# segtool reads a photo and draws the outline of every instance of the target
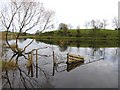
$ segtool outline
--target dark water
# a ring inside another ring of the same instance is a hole
[[[33,62],[34,62],[32,66],[28,68],[27,65],[28,61],[23,57],[20,57],[18,61],[19,63],[19,67],[13,70],[3,70],[2,75],[2,82],[3,88],[11,87],[16,88],[42,88],[117,88],[118,86],[118,48],[116,47],[94,48],[96,47],[73,47],[71,46],[61,47],[57,45],[52,45],[43,43],[38,41],[34,41],[27,49],[26,52],[28,52],[32,50],[32,49],[43,48],[38,51],[39,56],[38,57],[38,65],[36,62],[36,55],[33,56]],[[69,65],[66,63],[67,59],[67,53],[73,54],[80,55],[84,57],[84,63],[79,62],[74,64]],[[8,60],[13,55],[11,50],[10,50],[6,48],[5,53],[3,57],[4,60]],[[27,40],[20,40],[19,42],[19,46],[20,48],[24,48],[31,40],[29,39],[25,39]],[[53,64],[53,52],[54,50],[56,64]],[[10,43],[14,43],[14,40],[11,40]]]

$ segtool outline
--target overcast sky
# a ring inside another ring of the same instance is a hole
[[[106,28],[112,28],[111,22],[114,17],[118,17],[118,4],[119,0],[36,0],[38,1],[42,1],[45,7],[46,8],[51,9],[55,11],[55,19],[54,19],[56,27],[58,27],[58,24],[61,23],[71,24],[74,27],[72,28],[76,28],[79,24],[81,28],[85,28],[84,24],[86,24],[84,23],[90,21],[94,19],[96,20],[97,19],[101,20],[103,19],[107,19],[109,23],[109,26]],[[9,1],[10,0],[1,0],[1,2]],[[1,5],[3,3],[0,4]]]
[[[79,26],[80,24],[81,28],[85,28],[84,27],[85,22],[90,21],[93,19],[107,19],[109,22],[110,23],[112,22],[112,18],[114,17],[118,17],[118,4],[119,0],[42,0],[42,3],[43,1],[45,7],[50,8],[56,12],[56,23],[60,23],[62,22],[68,24],[72,24],[75,29],[78,24]],[[108,28],[111,28],[111,26],[110,24]]]

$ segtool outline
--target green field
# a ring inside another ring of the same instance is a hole
[[[85,40],[89,40],[87,41],[91,40],[95,40],[94,39],[99,41],[104,40],[102,41],[107,40],[118,40],[119,36],[118,34],[118,30],[99,30],[85,29],[80,29],[80,30],[79,34],[76,29],[70,29],[72,30],[68,30],[67,36],[66,34],[65,36],[63,30],[59,31],[61,30],[52,31],[43,33],[39,35],[35,35],[31,36],[32,35],[22,36],[22,38],[28,38],[43,39],[41,40],[46,39],[44,40],[48,39],[46,40],[55,39],[65,39],[70,40],[68,39],[73,40],[77,40],[78,39],[84,41]]]
[[[98,38],[96,37],[105,38],[111,38],[118,37],[118,31],[116,30],[102,30],[104,29],[100,30],[86,29],[80,29],[79,32],[79,36],[77,30],[75,29],[70,29],[72,30],[68,30],[67,34],[68,32],[67,37],[93,37],[94,34],[94,37]],[[57,30],[55,31],[46,32],[40,35],[44,36],[67,36],[65,35],[64,34],[63,30]]]
[[[79,36],[76,29],[71,29],[73,30],[68,30],[68,34],[66,35],[64,35],[63,30],[59,31],[59,30],[47,32],[43,33],[39,35],[35,35],[31,36],[32,35],[24,36],[20,37],[22,38],[26,38],[37,39],[35,40],[40,41],[50,44],[55,44],[60,46],[64,45],[77,46],[84,46],[88,47],[89,46],[91,47],[95,45],[98,47],[100,46],[101,47],[119,47],[119,31],[117,30],[97,30],[93,31],[92,29],[80,29]]]
[[[119,43],[119,37],[120,39],[119,35],[120,31],[118,30],[107,30],[109,29],[102,30],[104,29],[100,30],[84,29],[80,29],[78,34],[78,31],[76,29],[70,29],[69,31],[68,29],[67,35],[64,35],[64,31],[62,30],[57,30],[41,33],[40,35],[36,34],[25,34],[27,35],[21,34],[20,38],[24,38],[37,39],[35,40],[40,41],[51,44],[61,45],[61,43],[64,44],[75,46],[80,44],[80,46],[91,46],[91,43],[94,43],[99,46],[106,47],[110,46],[111,47],[116,47],[120,46]],[[9,36],[13,34],[11,33],[9,33]]]

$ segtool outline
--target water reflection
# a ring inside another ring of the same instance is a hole
[[[22,43],[26,40],[28,40],[26,38],[22,38],[18,40],[20,41],[18,42]]]
[[[79,62],[75,63],[67,64],[67,71],[69,72],[70,71],[83,64],[83,62]]]
[[[3,84],[3,88],[49,88],[68,87],[77,87],[82,88],[86,87],[88,88],[93,87],[98,88],[103,87],[112,88],[117,87],[118,82],[117,73],[117,66],[118,56],[117,58],[118,52],[118,48],[114,47],[115,48],[102,48],[94,43],[95,44],[91,45],[93,47],[85,47],[87,46],[86,44],[83,48],[82,42],[78,42],[77,41],[76,46],[68,46],[72,43],[66,42],[62,42],[61,40],[60,44],[56,45],[52,45],[44,43],[38,41],[34,41],[32,45],[26,50],[31,51],[32,49],[44,47],[48,47],[50,48],[40,49],[38,52],[36,51],[33,52],[33,61],[29,61],[29,60],[24,57],[18,57],[18,65],[17,69],[11,70],[3,70],[2,75]],[[84,62],[77,62],[69,64],[65,62],[67,62],[67,53],[84,56]],[[4,61],[9,61],[14,54],[8,49],[10,48],[3,48],[4,55],[3,56]],[[19,41],[19,45],[22,47],[25,43],[29,42],[29,40],[25,39],[27,40],[23,40]],[[30,57],[29,54],[25,54],[27,58]],[[53,50],[55,58],[53,60]],[[53,46],[54,48],[50,47]],[[38,57],[35,56],[38,55]]]
[[[66,51],[68,47],[68,43],[65,41],[60,40],[58,44],[59,45],[59,49],[61,52]]]
[[[63,65],[63,62],[61,66],[58,66],[61,64],[53,63],[53,77],[55,74],[55,72],[60,72],[67,71],[68,72],[78,67],[79,67],[79,66],[84,64],[85,63],[80,61],[78,62],[79,61],[72,63],[68,64],[70,63],[64,63]]]
[[[105,50],[103,48],[103,51],[101,49],[101,51],[99,49],[98,49],[94,51],[94,48],[92,51],[95,53],[90,56],[89,55],[89,60],[87,57],[86,61],[85,61],[83,56],[71,54],[67,54],[67,61],[65,62],[58,62],[60,61],[56,59],[59,59],[54,55],[54,51],[53,54],[53,77],[55,74],[55,72],[60,72],[64,71],[71,72],[69,71],[73,70],[78,67],[82,65],[84,65],[88,64],[102,60],[104,60],[104,58],[105,58],[103,54],[101,53],[102,52]],[[99,50],[100,52],[100,55],[99,54]]]
[[[25,89],[30,88],[41,88],[45,87],[48,88],[53,87],[50,82],[49,76],[50,77],[48,73],[47,75],[47,72],[43,70],[41,69],[43,68],[38,67],[38,63],[37,65],[32,64],[32,65],[28,67],[24,67],[18,66],[17,69],[13,70],[4,70],[2,73],[2,84],[3,88],[10,88],[12,90],[12,88],[27,88]],[[42,79],[43,81],[40,80]]]

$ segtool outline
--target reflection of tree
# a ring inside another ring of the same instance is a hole
[[[90,43],[90,47],[92,51],[91,52],[91,56],[95,56],[97,52],[98,52],[100,48],[97,46],[95,42],[91,41]]]
[[[118,60],[119,56],[120,58],[119,52],[119,48],[116,48],[116,49],[112,51],[112,56],[111,54],[112,60],[114,63]]]
[[[95,56],[95,53],[100,49],[98,48],[92,48],[92,56]]]
[[[37,88],[46,87],[42,85],[47,85],[47,86],[52,87],[52,85],[51,85],[49,77],[50,77],[48,73],[44,70],[34,64],[31,66],[34,68],[26,67],[33,70],[31,71],[33,72],[31,72],[33,76],[32,77],[27,73],[27,69],[24,68],[20,66],[18,66],[17,70],[11,71],[9,72],[8,70],[4,71],[3,72],[2,79],[3,77],[3,88],[10,88],[12,90],[12,88],[16,88],[14,87],[21,88],[27,88],[25,89],[30,88]],[[42,74],[44,77],[45,79],[43,80],[45,81],[40,82],[41,81],[36,79],[40,79],[40,76],[42,79],[42,75],[41,77],[40,72],[44,73]],[[36,78],[34,77],[35,71],[36,73]],[[42,83],[44,82],[44,84]],[[36,68],[36,71],[35,70]]]
[[[80,42],[77,42],[77,48],[81,47],[80,46]]]
[[[25,57],[28,63],[29,64],[24,64],[26,65],[26,69],[25,66],[20,67],[22,66],[19,65],[20,63],[18,59],[22,56],[20,56],[15,54],[12,56],[10,61],[9,62],[15,58],[16,62],[17,61],[16,63],[18,64],[17,70],[11,71],[9,73],[9,70],[6,70],[2,72],[3,74],[3,88],[13,88],[17,86],[17,87],[22,88],[20,87],[25,88],[36,88],[36,87],[38,88],[45,87],[43,86],[45,84],[50,86],[48,87],[52,87],[52,85],[51,85],[49,77],[50,77],[49,74],[46,73],[49,73],[39,67],[38,64],[38,55],[39,57],[38,50],[40,49],[44,49],[42,48],[37,48],[39,49],[34,49],[31,51],[27,53],[25,53]],[[42,80],[41,82],[36,80],[41,77],[38,76],[41,76],[41,75],[39,75],[41,71],[42,73],[42,75],[45,78],[43,82],[45,83],[42,85]],[[36,65],[35,63],[34,65],[35,62],[33,62],[33,58],[34,60],[33,56],[36,55]],[[34,52],[32,51],[36,51],[36,53],[35,55],[35,52]],[[34,74],[36,73],[36,78]],[[46,46],[45,48],[47,48]],[[27,56],[28,54],[28,58]],[[16,72],[16,76],[15,74]],[[19,85],[16,85],[17,84]]]
[[[67,50],[68,46],[67,42],[65,41],[61,41],[63,40],[59,41],[59,50],[62,52],[66,50]]]
[[[25,38],[21,39],[19,39],[19,42],[22,43],[27,39]]]
[[[38,45],[40,42],[39,40],[35,40]]]
[[[19,67],[18,67],[17,71],[9,72],[6,70],[3,76],[4,78],[5,80],[6,78],[6,83],[4,80],[3,84],[3,88],[12,88],[10,89],[14,88],[14,85],[18,84],[17,87],[21,88],[19,87],[29,88],[31,86],[33,88],[37,85],[37,81],[33,78],[32,78],[23,70]],[[17,78],[15,74],[15,73],[17,72]]]
[[[91,48],[91,57],[92,55],[94,59],[94,57],[99,59],[102,55],[103,59],[105,58],[105,49],[103,48],[104,49],[96,48]]]
[[[6,47],[5,49],[6,44],[3,40],[2,44],[1,57],[6,56],[7,55],[7,51],[8,51]]]
[[[66,46],[59,47],[59,50],[62,52],[67,50],[67,46],[65,45]]]

